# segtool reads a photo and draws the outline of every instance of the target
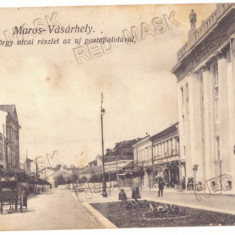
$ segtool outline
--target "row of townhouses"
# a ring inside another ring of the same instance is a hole
[[[178,130],[179,126],[178,122],[158,133],[152,136],[148,135],[140,141],[133,145],[134,163],[134,171],[143,170],[142,181],[142,187],[149,188],[156,187],[157,182],[157,178],[162,177],[168,187],[174,187],[178,186],[179,182],[179,167],[181,163],[180,158],[179,137]],[[183,167],[186,165],[182,163]]]

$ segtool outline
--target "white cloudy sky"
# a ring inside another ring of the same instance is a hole
[[[62,25],[92,25],[96,32],[88,37],[94,37],[99,36],[102,30],[106,36],[120,36],[123,29],[130,30],[130,26],[136,26],[140,31],[140,26],[143,21],[152,27],[151,22],[154,17],[163,17],[163,14],[169,15],[172,11],[176,12],[175,19],[180,23],[180,27],[173,26],[171,30],[167,29],[163,34],[155,36],[148,35],[145,40],[138,42],[134,45],[119,44],[111,53],[95,59],[78,64],[73,53],[74,44],[68,45],[38,46],[14,46],[10,48],[0,47],[0,84],[1,104],[16,104],[19,121],[21,126],[20,145],[23,162],[26,148],[31,158],[58,150],[60,160],[69,165],[73,164],[81,166],[94,159],[96,155],[101,153],[100,122],[100,93],[104,92],[104,105],[106,112],[104,119],[104,126],[105,148],[112,148],[116,142],[145,136],[146,132],[154,134],[173,123],[177,121],[176,77],[169,72],[176,62],[176,53],[186,40],[190,24],[188,18],[192,7],[197,12],[198,24],[209,15],[215,9],[215,5],[151,5],[147,6],[92,7],[74,8],[15,9],[1,10],[0,35],[0,40],[4,40],[4,30],[10,30],[14,26],[26,23],[31,26],[36,18],[41,18],[45,23],[45,16],[51,16],[53,12],[57,12],[56,20]],[[45,34],[45,38],[58,38],[58,35]],[[74,39],[75,35],[60,36],[60,40],[67,37]],[[43,37],[39,36],[35,41]],[[83,35],[83,39],[88,36]]]

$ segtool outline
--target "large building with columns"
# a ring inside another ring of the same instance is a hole
[[[186,179],[189,177],[196,177],[196,182],[206,182],[210,179],[226,174],[230,176],[232,180],[231,190],[235,190],[233,183],[235,180],[235,3],[228,3],[226,4],[216,4],[216,9],[197,29],[196,24],[196,14],[192,11],[190,15],[191,29],[188,34],[188,40],[177,53],[178,60],[172,71],[176,75],[177,79],[178,108],[179,122],[180,152],[181,159],[186,165]],[[196,166],[198,171],[194,171]]]

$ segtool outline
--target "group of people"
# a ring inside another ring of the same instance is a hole
[[[194,188],[194,178],[190,177],[188,179],[187,186],[186,183],[185,177],[183,177],[181,185],[181,187],[184,191],[185,189],[189,190],[193,190]]]
[[[139,188],[138,186],[134,186],[132,189],[132,199],[134,199],[136,201],[141,198],[140,191],[139,193]],[[158,189],[158,197],[162,197],[163,196],[163,192],[165,184],[162,178],[159,178]],[[128,200],[127,199],[126,193],[125,193],[124,189],[121,189],[119,193],[119,200],[124,201]]]

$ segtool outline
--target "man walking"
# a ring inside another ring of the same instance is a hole
[[[158,193],[158,197],[162,196],[160,197],[162,197],[163,195],[163,191],[165,184],[166,183],[164,183],[162,178],[159,179],[158,189],[159,187]]]

